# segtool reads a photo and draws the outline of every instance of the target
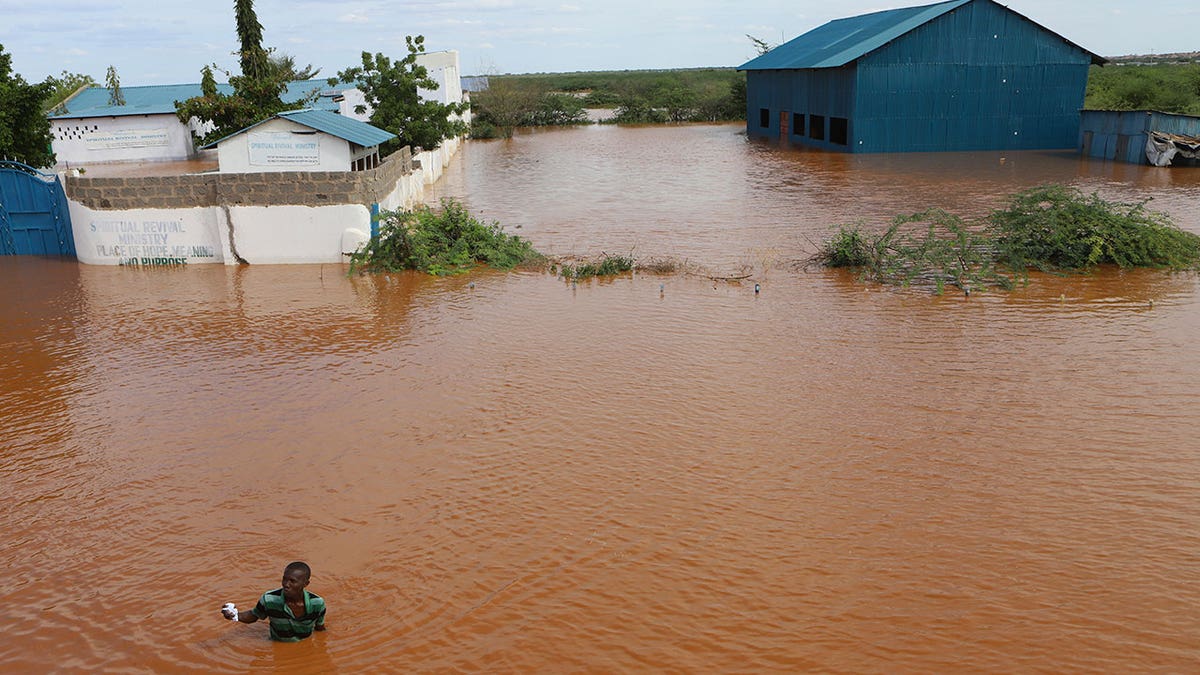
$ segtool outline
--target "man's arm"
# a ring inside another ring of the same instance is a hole
[[[251,611],[243,611],[239,610],[237,616],[237,621],[240,623],[251,624],[256,622],[260,619]],[[222,613],[225,618],[231,620],[233,619],[233,612],[222,608]]]

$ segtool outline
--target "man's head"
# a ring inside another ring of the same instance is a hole
[[[303,590],[309,583],[311,572],[310,568],[306,563],[297,561],[289,564],[284,571],[282,581],[282,587],[285,598],[289,600],[299,600],[303,598]]]

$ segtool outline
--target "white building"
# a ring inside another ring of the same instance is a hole
[[[361,121],[325,110],[304,109],[283,112],[208,145],[202,149],[217,149],[220,173],[246,173],[292,171],[349,171],[371,169],[380,165],[379,145],[397,136]]]
[[[79,91],[49,115],[52,135],[52,147],[60,167],[69,168],[87,164],[186,160],[197,157],[192,131],[198,123],[185,124],[176,117],[175,102],[201,95],[200,84],[121,87],[124,104],[114,105],[110,100],[110,90],[104,87],[90,87]],[[290,82],[281,97],[287,103],[312,97],[312,107],[358,117],[352,110],[362,101],[362,93],[350,85],[331,87],[322,79]],[[218,90],[225,95],[233,93],[230,85],[218,85]]]

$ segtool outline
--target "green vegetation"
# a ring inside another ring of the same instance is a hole
[[[1093,66],[1090,71],[1084,108],[1095,110],[1142,110],[1147,109],[1180,114],[1200,115],[1200,63],[1163,63],[1151,65],[1110,65],[1102,68]]]
[[[1006,209],[993,212],[989,219],[989,233],[996,246],[997,258],[1011,269],[1035,268],[1044,271],[1074,271],[1104,264],[1113,264],[1123,267],[1151,267],[1175,269],[1200,269],[1200,236],[1178,229],[1166,214],[1148,210],[1143,203],[1117,203],[1105,201],[1096,194],[1086,195],[1074,188],[1052,185],[1031,189],[1015,195]]]
[[[574,262],[576,263],[564,262],[558,266],[558,273],[566,279],[578,279],[590,277],[609,276],[631,271],[635,268],[632,257],[604,253],[597,260]]]
[[[1200,270],[1200,236],[1178,229],[1165,214],[1147,210],[1144,204],[1110,202],[1066,186],[1048,184],[1012,195],[1008,207],[991,212],[981,223],[969,224],[958,217],[937,209],[897,218],[881,234],[866,232],[859,226],[843,226],[821,246],[811,262],[825,266],[858,268],[867,280],[894,285],[928,285],[940,294],[948,284],[967,291],[988,287],[1011,288],[1032,269],[1056,273],[1085,271],[1098,265],[1111,264],[1123,267],[1152,267],[1176,270]]]
[[[186,125],[193,117],[212,122],[214,127],[196,138],[196,145],[202,145],[210,139],[219,139],[236,132],[282,111],[304,107],[307,100],[286,104],[279,99],[287,84],[287,73],[284,68],[273,66],[270,56],[271,50],[264,48],[262,29],[253,8],[253,0],[235,0],[236,29],[240,47],[239,55],[241,74],[228,77],[235,93],[227,95],[217,92],[210,68],[206,65],[202,72],[202,95],[175,103],[177,118]]]
[[[411,211],[388,212],[381,215],[379,233],[351,257],[350,271],[382,272],[405,270],[416,270],[439,276],[465,272],[480,263],[508,270],[519,265],[536,263],[544,259],[527,240],[504,232],[498,222],[486,224],[471,216],[465,206],[455,200],[443,200],[440,211],[423,205]]]
[[[46,167],[54,164],[55,158],[51,148],[50,122],[45,114],[43,104],[53,89],[51,83],[29,84],[18,74],[13,72],[11,65],[11,57],[0,44],[0,158],[10,158],[35,167]]]
[[[471,131],[473,138],[511,137],[514,127],[585,124],[589,121],[581,98],[572,94],[552,91],[546,88],[545,83],[506,77],[502,78],[489,78],[489,89],[473,94],[471,106],[474,113]]]
[[[467,111],[467,104],[445,104],[432,100],[423,100],[417,90],[436,90],[440,85],[429,76],[427,69],[417,62],[417,57],[425,52],[423,35],[405,37],[408,53],[404,58],[393,61],[381,53],[373,55],[362,51],[362,65],[341,71],[330,83],[355,84],[362,92],[371,109],[370,124],[396,134],[397,138],[381,146],[380,152],[385,155],[405,146],[430,150],[438,147],[444,139],[466,134],[467,128],[458,116]],[[355,111],[361,114],[367,110],[361,104]]]
[[[474,135],[488,135],[498,128],[509,136],[514,126],[585,122],[584,108],[608,108],[617,110],[613,123],[651,123],[697,121],[708,122],[745,119],[745,76],[732,69],[710,68],[704,69],[590,72],[489,76],[489,91],[476,93],[472,98],[479,128]],[[555,113],[538,115],[538,111],[547,108],[547,103]]]
[[[932,286],[939,295],[948,283],[963,289],[988,287],[1012,288],[1015,276],[1004,272],[993,258],[994,247],[990,245],[988,235],[969,227],[958,217],[941,210],[934,209],[906,216],[897,216],[884,232],[877,234],[863,231],[860,226],[842,226],[832,238],[823,243],[811,262],[830,267],[846,267],[859,269],[864,279],[884,284],[904,286],[916,285]]]
[[[95,80],[89,75],[68,72],[64,70],[59,77],[49,76],[44,82],[50,86],[50,91],[43,104],[43,108],[47,111],[47,114],[64,112],[68,111],[63,102],[81,88],[92,86],[96,84]]]

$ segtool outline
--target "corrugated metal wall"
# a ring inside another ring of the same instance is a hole
[[[829,131],[831,120],[848,119],[851,113],[856,89],[856,66],[852,64],[843,68],[788,71],[747,71],[747,113],[748,127],[754,135],[781,138],[781,116],[786,114],[789,120],[784,140],[832,149],[845,150],[847,144],[835,144],[830,139]],[[796,115],[802,116],[804,120],[795,120]]]
[[[791,134],[789,140],[826,149],[856,152],[899,152],[1073,148],[1079,141],[1079,111],[1082,107],[1091,55],[1048,31],[992,2],[973,2],[925,24],[858,60],[856,64],[840,69],[748,72],[748,131],[753,135],[778,137],[778,128],[759,126],[761,109],[768,108],[777,126],[778,112],[792,106],[791,111],[830,118],[848,118],[847,145]]]
[[[1190,136],[1200,136],[1200,117],[1149,111],[1089,111],[1082,112],[1078,142],[1082,153],[1089,156],[1137,164],[1149,164],[1145,150],[1148,130]]]

